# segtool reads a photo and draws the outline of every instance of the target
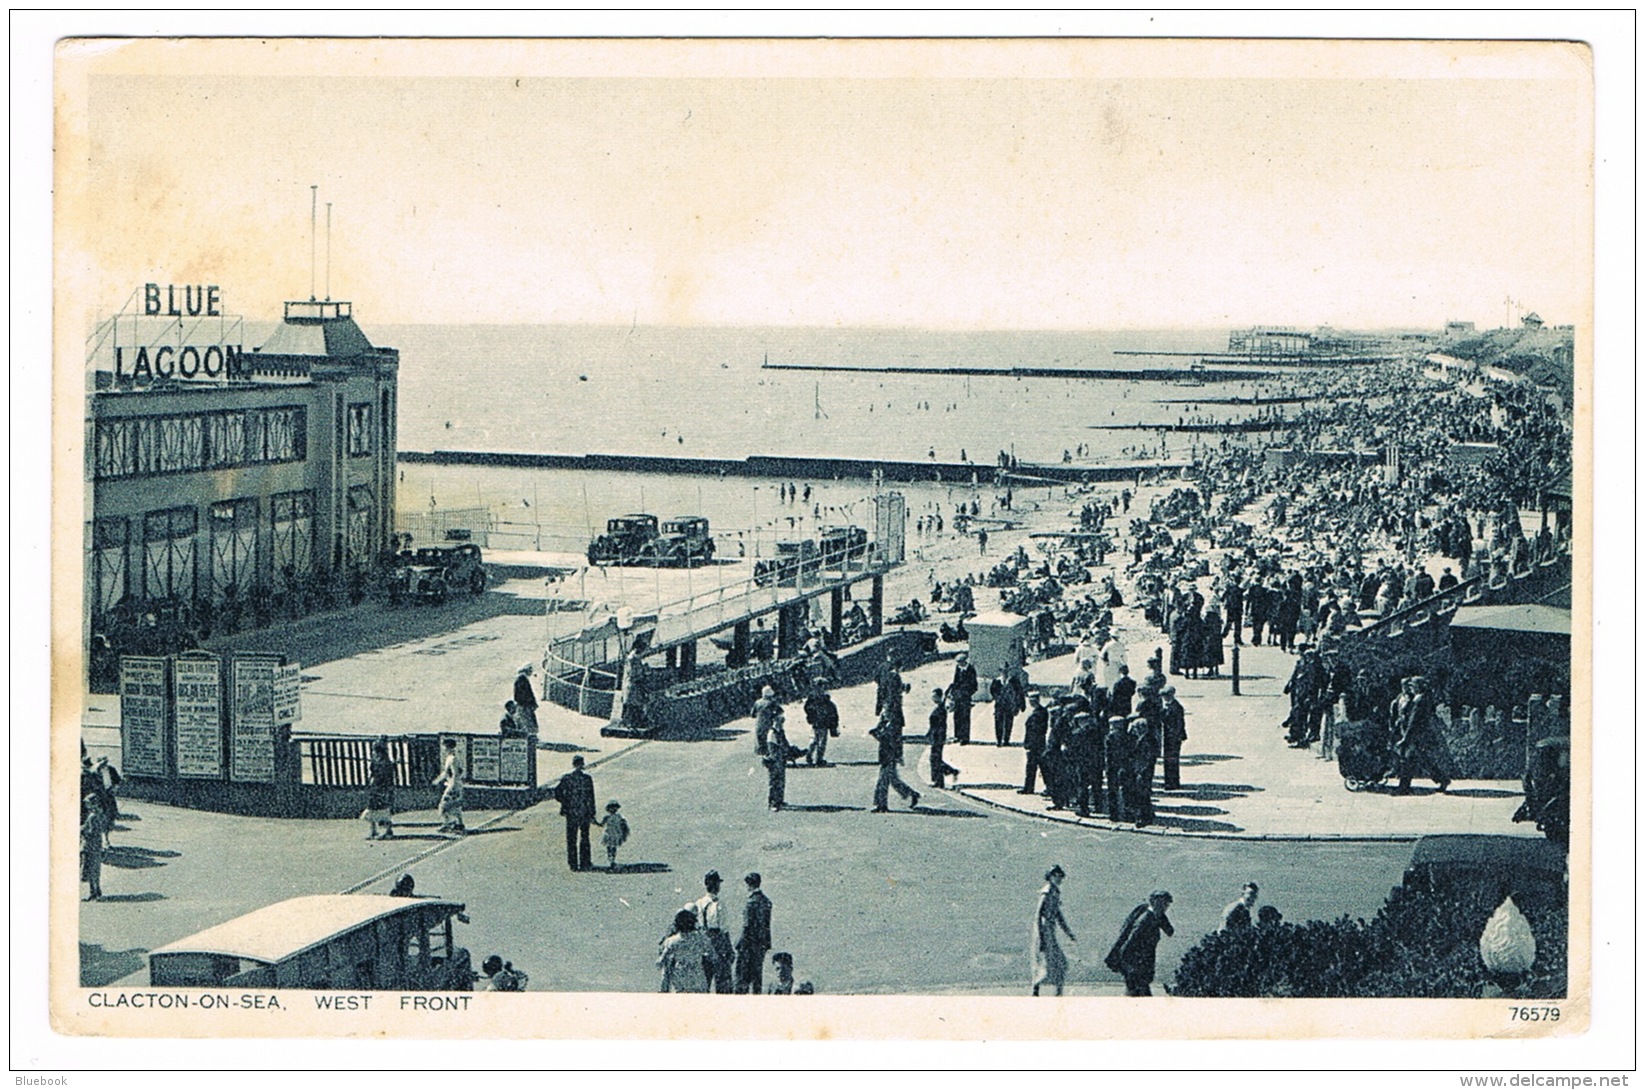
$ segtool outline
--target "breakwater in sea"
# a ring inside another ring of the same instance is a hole
[[[845,365],[765,362],[760,369],[774,371],[840,372],[860,374],[895,374],[899,375],[1030,378],[1049,378],[1063,380],[1103,380],[1181,382],[1247,381],[1296,374],[1297,366],[1274,366],[1254,365],[1130,368],[927,366],[865,365]]]
[[[879,480],[887,482],[969,484],[990,482],[1003,472],[1011,476],[1066,483],[1133,482],[1143,475],[1178,472],[1192,463],[1180,458],[1122,462],[1099,465],[1075,463],[1017,463],[1007,471],[998,466],[967,463],[754,455],[743,459],[728,459],[612,454],[567,455],[545,453],[437,450],[433,451],[400,451],[398,461],[411,464],[569,470],[730,477],[780,478],[786,480]]]

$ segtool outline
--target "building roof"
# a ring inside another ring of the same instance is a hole
[[[1450,623],[1454,627],[1570,636],[1571,609],[1532,603],[1506,605],[1459,607]]]
[[[968,629],[974,629],[980,627],[1015,628],[1030,625],[1030,618],[1016,614],[1000,611],[989,611],[976,614],[965,619],[965,624]]]
[[[151,951],[151,955],[178,953],[207,953],[237,957],[273,964],[363,924],[419,906],[439,905],[462,911],[462,904],[431,898],[408,898],[365,894],[333,895],[302,896],[271,904]]]
[[[375,348],[349,315],[318,319],[289,317],[275,328],[268,341],[255,351],[263,354],[345,358],[374,352]]]

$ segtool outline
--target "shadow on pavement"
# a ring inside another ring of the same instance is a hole
[[[177,851],[153,849],[132,846],[120,845],[106,849],[103,860],[104,865],[126,869],[144,869],[165,866],[163,860],[178,857],[183,853]]]
[[[1187,832],[1219,832],[1230,833],[1243,831],[1243,827],[1226,822],[1198,818],[1178,817],[1168,814],[1162,814],[1156,806],[1156,813],[1152,826],[1178,829]]]
[[[97,944],[79,943],[80,967],[80,987],[98,987],[110,984],[145,967],[147,950],[137,948],[121,951],[110,951]]]
[[[978,783],[955,783],[955,788],[962,787],[967,790],[1014,790],[1021,792],[1015,783],[994,783],[990,782]]]
[[[548,751],[560,753],[597,752],[596,748],[568,742],[540,742],[537,747],[539,751]]]
[[[1196,754],[1184,754],[1179,762],[1182,767],[1195,767],[1219,762],[1245,759],[1241,756],[1224,754]]]
[[[835,804],[805,804],[785,803],[784,810],[792,811],[824,813],[859,812],[868,809],[862,806]]]
[[[99,902],[110,903],[147,903],[169,899],[165,895],[157,892],[146,892],[137,894],[105,894],[99,898]]]
[[[1207,816],[1228,814],[1226,810],[1217,807],[1207,806],[1168,806],[1156,802],[1155,807],[1156,814],[1162,813],[1182,815],[1192,815]]]
[[[671,873],[671,868],[668,864],[651,862],[640,862],[636,863],[618,863],[613,867],[603,868],[595,867],[590,869],[595,872],[615,875],[630,874],[652,874]]]
[[[912,808],[908,812],[926,816],[952,817],[963,818],[985,818],[985,814],[970,810],[951,808],[938,807],[927,805],[920,805]]]
[[[1498,789],[1480,788],[1450,789],[1447,794],[1454,797],[1473,798],[1508,798],[1521,796],[1522,792]]]
[[[1226,801],[1263,790],[1262,788],[1247,784],[1202,783],[1186,785],[1179,789],[1159,793],[1161,798],[1199,801]]]

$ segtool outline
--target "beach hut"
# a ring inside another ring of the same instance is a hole
[[[995,678],[1005,666],[1023,663],[1030,631],[1030,618],[1000,611],[993,611],[978,614],[965,620],[965,624],[969,637],[970,658],[980,678]],[[986,682],[981,690],[986,693]]]

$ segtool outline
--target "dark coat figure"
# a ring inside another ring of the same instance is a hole
[[[1412,678],[1412,692],[1409,699],[1403,700],[1394,727],[1393,753],[1396,773],[1399,779],[1398,793],[1409,794],[1412,777],[1420,775],[1433,779],[1441,792],[1446,791],[1451,781],[1448,772],[1449,761],[1443,743],[1434,725],[1434,707],[1423,678]]]
[[[1242,631],[1245,605],[1245,591],[1237,580],[1230,583],[1223,595],[1223,611],[1226,618],[1226,624],[1218,628],[1219,649],[1221,639],[1231,633],[1236,644],[1243,644]]]
[[[799,750],[791,750],[784,726],[784,717],[779,707],[769,732],[761,760],[768,772],[768,808],[773,811],[779,811],[785,806],[786,770],[791,756],[798,754]]]
[[[807,698],[804,704],[804,713],[813,733],[813,741],[807,752],[807,760],[809,764],[826,767],[826,750],[828,739],[839,735],[839,719],[838,708],[826,690],[819,685]]]
[[[952,681],[948,693],[953,702],[953,737],[958,744],[966,745],[970,744],[970,721],[972,704],[979,685],[976,669],[970,662],[966,653],[962,651],[956,663]]]
[[[1047,787],[1050,793],[1053,809],[1067,809],[1071,803],[1074,791],[1073,756],[1068,749],[1074,712],[1072,702],[1061,697],[1049,711],[1047,739],[1044,746],[1042,763]]]
[[[571,871],[586,871],[592,868],[590,836],[590,825],[598,813],[592,779],[583,769],[584,759],[578,755],[573,757],[573,770],[560,778],[555,789],[555,796],[560,805],[560,811],[565,820],[567,860]]]
[[[883,712],[888,702],[900,699],[903,683],[902,677],[894,661],[889,657],[881,666],[876,676],[876,691],[875,714]]]
[[[948,733],[948,712],[941,688],[933,691],[933,706],[928,717],[929,761],[932,787],[945,788],[945,777],[950,775],[957,776],[960,771],[946,762],[944,754]]]
[[[1133,747],[1126,721],[1123,717],[1114,716],[1109,719],[1104,744],[1104,762],[1106,767],[1117,772],[1131,768],[1133,759]],[[1113,821],[1133,820],[1127,804],[1134,801],[1133,793],[1124,789],[1125,774],[1112,774],[1107,777],[1107,813]]]
[[[1018,696],[1015,688],[1008,677],[1002,676],[991,681],[990,686],[990,693],[993,703],[994,732],[997,746],[1002,747],[1010,745],[1016,716],[1019,711]]]
[[[1261,645],[1263,641],[1263,632],[1269,621],[1271,605],[1271,591],[1259,582],[1255,582],[1246,590],[1245,600],[1246,611],[1249,616],[1253,645]]]
[[[1107,704],[1108,714],[1129,716],[1132,712],[1133,699],[1137,690],[1137,683],[1129,676],[1128,668],[1123,667],[1120,676],[1113,686]],[[1093,713],[1098,709],[1093,708]]]
[[[1073,715],[1069,746],[1074,775],[1073,805],[1079,816],[1086,817],[1103,809],[1104,753],[1103,729],[1089,712],[1079,711]]]
[[[920,798],[919,793],[902,781],[897,771],[898,765],[902,763],[904,746],[902,726],[892,718],[891,711],[887,709],[870,733],[877,740],[879,773],[874,794],[874,812],[885,812],[888,808],[889,792],[894,789],[901,796],[908,800],[911,808],[916,807]]]
[[[1167,790],[1180,789],[1180,761],[1182,745],[1187,739],[1184,708],[1175,698],[1175,692],[1173,688],[1164,694],[1159,716],[1163,761],[1163,787]]]
[[[1131,758],[1130,775],[1125,779],[1124,787],[1129,796],[1125,804],[1131,820],[1140,828],[1152,823],[1154,816],[1152,788],[1155,769],[1161,750],[1160,737],[1156,726],[1144,717],[1134,715],[1126,726],[1131,739]]]
[[[745,906],[742,930],[736,944],[736,994],[763,994],[763,967],[766,956],[772,945],[771,931],[772,903],[760,888],[760,875],[751,874],[744,879],[750,890]]]
[[[1025,732],[1023,741],[1025,753],[1024,785],[1020,793],[1030,795],[1035,793],[1036,782],[1040,769],[1049,726],[1049,710],[1040,703],[1037,691],[1029,696],[1029,710],[1025,722]]]
[[[1301,613],[1301,599],[1300,588],[1287,587],[1281,594],[1275,613],[1273,624],[1273,634],[1282,649],[1289,651],[1293,649]]]
[[[538,701],[533,691],[530,679],[530,667],[521,668],[515,679],[513,699],[516,706],[515,715],[521,732],[535,738],[539,732],[537,716]]]
[[[1150,896],[1148,903],[1140,905],[1129,914],[1114,945],[1105,959],[1105,964],[1113,971],[1120,973],[1125,979],[1127,996],[1137,997],[1150,996],[1156,969],[1156,949],[1161,935],[1174,935],[1174,927],[1165,914],[1172,900],[1168,892],[1158,891]]]
[[[1318,737],[1320,716],[1323,711],[1323,699],[1328,682],[1317,652],[1312,648],[1306,648],[1298,660],[1283,691],[1291,696],[1291,710],[1288,720],[1288,741],[1293,747],[1302,748]]]
[[[1199,666],[1215,677],[1224,661],[1222,620],[1214,605],[1206,610],[1202,630],[1202,640],[1199,651]]]

